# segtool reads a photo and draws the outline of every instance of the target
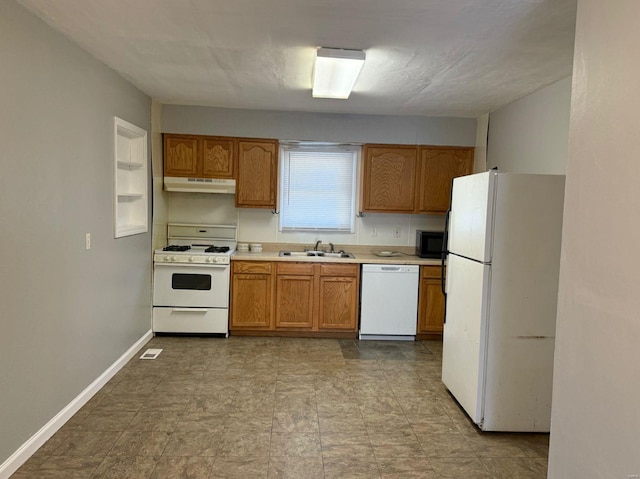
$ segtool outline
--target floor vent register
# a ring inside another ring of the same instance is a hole
[[[150,360],[156,359],[163,350],[164,349],[147,349],[140,357],[139,359],[143,359]]]

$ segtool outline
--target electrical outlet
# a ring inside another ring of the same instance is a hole
[[[86,250],[90,250],[91,248],[91,235],[90,233],[86,233],[85,238],[85,246]]]
[[[393,232],[392,231],[393,238],[397,238],[396,239],[400,238],[401,234],[401,228],[399,227],[394,227]]]
[[[369,234],[373,237],[376,237],[377,235],[377,228],[378,227],[374,226],[371,229],[371,233]]]

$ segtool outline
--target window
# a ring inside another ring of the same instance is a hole
[[[280,231],[309,230],[354,232],[356,168],[359,147],[351,146],[304,143],[299,144],[282,145],[281,166]]]

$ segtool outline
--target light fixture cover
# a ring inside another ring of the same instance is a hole
[[[323,98],[346,99],[348,98],[364,63],[365,57],[364,51],[358,50],[323,48],[318,48],[314,70],[312,96],[315,98]]]

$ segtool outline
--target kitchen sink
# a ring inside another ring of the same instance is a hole
[[[337,258],[355,258],[353,254],[341,251],[342,252],[335,252],[313,251],[280,251],[278,256],[304,257],[314,257]]]

